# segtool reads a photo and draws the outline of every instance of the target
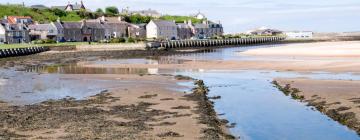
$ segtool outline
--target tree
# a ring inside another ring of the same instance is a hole
[[[113,16],[119,14],[119,11],[117,7],[111,6],[112,7],[107,7],[105,10],[105,14],[108,15]]]
[[[96,14],[101,15],[105,14],[104,13],[103,9],[99,8],[96,10]]]
[[[67,13],[64,11],[56,8],[54,9],[53,10],[53,11],[56,16],[63,17],[67,16]]]

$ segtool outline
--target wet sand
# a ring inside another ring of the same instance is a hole
[[[320,111],[332,118],[346,125],[360,133],[360,81],[334,80],[325,80],[303,79],[299,78],[293,79],[289,79],[279,78],[275,80],[283,87],[289,87],[298,89],[300,92],[296,93],[298,97],[302,96],[304,97],[303,101],[308,103],[311,106],[313,106]]]
[[[347,42],[324,42],[314,43],[292,44],[285,44],[284,46],[267,48],[259,48],[237,53],[238,57],[247,57],[251,59],[239,60],[194,60],[188,59],[182,63],[178,64],[121,64],[101,65],[89,63],[80,63],[80,65],[87,67],[110,67],[117,68],[115,67],[128,68],[156,68],[169,69],[173,68],[180,69],[206,69],[247,70],[251,70],[255,69],[260,70],[273,70],[284,71],[307,72],[321,71],[332,72],[352,72],[356,73],[360,72],[360,49],[360,41],[349,41]]]
[[[180,81],[171,76],[162,76],[146,75],[142,76],[136,75],[64,75],[65,78],[109,80],[140,81],[135,84],[133,84],[103,91],[96,95],[83,100],[76,100],[70,97],[62,100],[50,100],[35,105],[19,106],[13,106],[3,103],[0,107],[0,117],[1,121],[0,136],[4,138],[51,139],[95,139],[99,138],[104,139],[200,139],[206,137],[218,136],[218,133],[214,134],[206,134],[204,130],[212,129],[211,122],[206,122],[202,121],[202,108],[198,108],[200,101],[193,100],[185,96],[184,92],[170,90],[176,88],[185,88],[175,84]],[[224,132],[226,131],[224,122],[222,127]]]

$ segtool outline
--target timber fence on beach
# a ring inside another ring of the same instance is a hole
[[[11,57],[22,56],[34,54],[47,51],[49,50],[49,47],[28,47],[26,48],[18,48],[4,49],[0,49],[0,58]]]
[[[168,48],[176,48],[195,47],[206,47],[219,46],[238,45],[246,45],[257,44],[275,42],[280,41],[286,39],[283,37],[259,37],[257,38],[238,38],[222,39],[218,39],[198,40],[185,40],[173,41],[159,42],[155,42],[148,45],[148,47],[153,48],[159,47]]]

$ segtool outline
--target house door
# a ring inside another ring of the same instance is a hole
[[[83,39],[84,42],[87,42],[88,40],[87,36],[86,38],[85,36]]]

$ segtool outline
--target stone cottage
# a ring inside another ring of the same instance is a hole
[[[6,37],[5,36],[6,32],[5,28],[1,23],[0,26],[0,44],[4,44],[6,41]]]
[[[31,40],[46,39],[48,39],[55,40],[56,42],[58,33],[56,26],[53,24],[31,24],[33,25],[29,25],[28,28],[30,32],[29,33]]]
[[[15,24],[11,24],[7,23],[6,24],[2,24],[5,30],[5,43],[9,44],[22,43],[26,43],[30,42],[29,33],[28,29],[25,24],[19,23]]]
[[[163,40],[174,40],[178,39],[177,32],[177,26],[174,21],[158,20],[152,20],[147,24],[146,28],[147,32],[147,38]]]
[[[177,30],[179,39],[191,39],[193,37],[193,33],[191,27],[187,22],[188,21],[184,21],[184,23],[177,23]]]
[[[129,35],[128,36],[133,38],[146,39],[146,24],[129,24],[128,31]]]
[[[64,33],[64,37],[66,41],[79,41],[77,42],[85,41],[83,42],[92,41],[97,41],[104,40],[105,38],[105,29],[104,27],[101,23],[97,22],[87,22],[84,20],[80,22],[63,22]]]

